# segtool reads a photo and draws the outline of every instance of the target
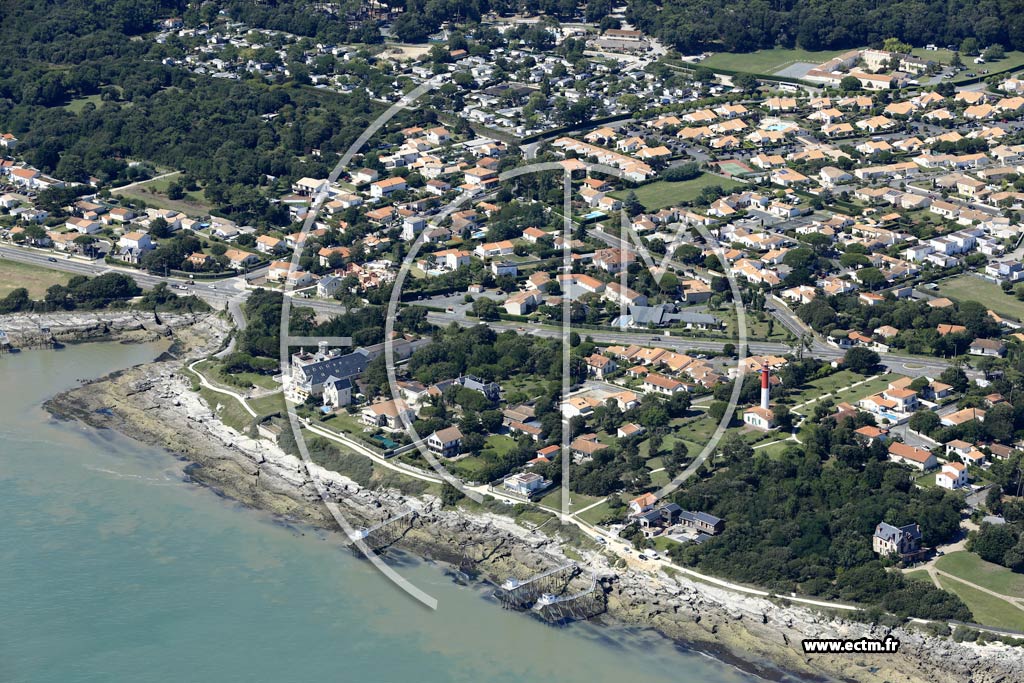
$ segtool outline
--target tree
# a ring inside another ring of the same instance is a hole
[[[707,413],[710,418],[716,422],[719,422],[725,415],[728,409],[728,403],[723,401],[714,401],[709,405]]]
[[[878,353],[864,347],[858,346],[847,351],[844,357],[843,364],[848,368],[860,374],[871,374],[880,362],[880,357]]]
[[[897,38],[887,38],[883,43],[883,50],[900,54],[910,54],[913,48],[910,44],[901,41]]]
[[[842,91],[849,92],[857,91],[861,89],[861,82],[857,77],[850,75],[844,77],[840,80],[839,87]]]
[[[1002,564],[1008,552],[1017,545],[1018,541],[1017,535],[1010,525],[995,525],[983,522],[978,530],[969,538],[968,550],[976,553],[984,560],[998,564]]]
[[[969,385],[969,380],[962,368],[956,367],[951,367],[944,370],[939,377],[940,381],[951,386],[955,392],[962,393],[966,391]]]
[[[489,321],[498,320],[500,315],[497,303],[488,298],[482,297],[473,302],[472,309],[473,313],[482,320]]]
[[[979,54],[979,46],[977,38],[970,36],[962,40],[959,52],[969,56],[975,56]]]
[[[934,431],[938,429],[941,423],[941,419],[935,412],[926,409],[922,409],[915,412],[910,418],[908,422],[909,428],[916,432],[929,435]]]
[[[759,86],[759,82],[757,78],[750,74],[740,73],[733,76],[733,83],[735,87],[745,92],[754,92]]]
[[[733,431],[728,433],[721,443],[719,450],[723,458],[728,462],[736,462],[749,459],[754,453],[752,446],[746,440],[740,432]]]
[[[635,192],[631,188],[628,192],[623,202],[623,206],[628,215],[635,216],[643,212],[643,206],[639,201]]]
[[[857,272],[857,278],[866,288],[873,290],[885,284],[886,279],[879,269],[874,267],[868,267],[862,269]]]
[[[1005,58],[1005,50],[1003,46],[999,44],[992,44],[984,52],[982,56],[986,61],[997,61]]]
[[[445,480],[442,484],[441,497],[442,503],[444,507],[453,507],[466,496],[457,488]]]

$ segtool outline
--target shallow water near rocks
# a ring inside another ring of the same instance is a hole
[[[84,379],[153,359],[164,349],[161,345],[92,344],[0,357],[0,572],[0,682],[131,681],[135,682],[328,680],[335,681],[497,682],[530,680],[737,683],[757,680],[722,662],[680,648],[648,632],[581,625],[553,629],[522,615],[497,609],[480,586],[458,586],[439,568],[404,554],[399,571],[440,600],[437,612],[423,609],[392,586],[367,564],[342,549],[334,537],[292,527],[183,481],[184,464],[169,454],[116,434],[52,419],[41,407],[44,400]]]

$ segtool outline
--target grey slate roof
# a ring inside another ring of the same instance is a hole
[[[920,540],[921,536],[920,527],[916,524],[909,524],[902,527],[896,527],[881,521],[876,527],[875,536],[891,542],[896,542],[901,538],[904,533],[909,533],[912,539]]]
[[[301,368],[302,375],[313,385],[321,385],[329,378],[349,379],[362,373],[368,365],[368,356],[364,350],[359,349],[348,354],[338,356],[309,364]]]

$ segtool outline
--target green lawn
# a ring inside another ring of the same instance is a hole
[[[512,437],[504,435],[495,435],[493,434],[486,437],[484,451],[490,451],[497,455],[504,455],[516,448],[517,442]]]
[[[965,75],[968,73],[974,73],[979,76],[983,75],[981,71],[987,71],[991,74],[1004,72],[1018,69],[1024,65],[1024,52],[1020,51],[1007,51],[1005,58],[1000,60],[978,65],[973,64],[973,57],[962,57],[964,63],[967,68],[951,80],[955,83],[973,78]]]
[[[608,503],[604,502],[595,507],[579,515],[579,518],[592,524],[597,524],[604,519],[610,514],[610,508]]]
[[[87,103],[91,103],[98,108],[102,105],[101,95],[97,94],[87,96],[71,100],[64,108],[66,110],[76,114],[80,113]]]
[[[705,444],[709,441],[717,426],[718,422],[705,415],[693,418],[678,418],[669,422],[675,436],[682,436],[689,446],[692,455],[698,454],[703,446],[698,446],[695,450],[690,444]]]
[[[954,575],[970,582],[1001,594],[1012,596],[1024,596],[1024,575],[1015,573],[1004,567],[983,560],[976,554],[965,551],[958,551],[939,558],[936,563],[936,567],[940,570]]]
[[[773,74],[797,62],[807,62],[815,64],[819,64],[847,51],[848,50],[822,51],[812,51],[797,49],[776,48],[746,53],[716,53],[704,60],[700,65],[713,69],[717,68],[759,74]]]
[[[920,58],[937,62],[944,65],[951,64],[953,52],[944,48],[937,50],[928,50],[922,47],[912,49],[911,54]]]
[[[570,500],[570,513],[584,508],[602,499],[597,497],[576,493],[571,493]],[[540,505],[557,510],[561,509],[562,502],[561,498],[563,490],[559,487],[554,489],[544,496],[539,502]]]
[[[235,429],[243,434],[253,420],[252,416],[245,410],[239,401],[230,396],[216,392],[206,387],[201,387],[199,393],[212,411],[216,413],[224,424]]]
[[[1001,599],[980,591],[960,582],[945,576],[940,576],[939,580],[943,588],[958,595],[967,605],[973,613],[975,622],[987,626],[1017,630],[1024,630],[1024,611]]]
[[[930,576],[926,570],[921,569],[903,573],[905,578],[911,580],[923,581],[929,584],[934,585]]]
[[[181,174],[177,174],[144,182],[124,190],[114,190],[113,194],[118,196],[145,201],[147,206],[164,209],[174,210],[191,215],[204,215],[208,213],[211,207],[206,200],[203,189],[187,192],[181,200],[172,200],[165,195],[168,188]]]
[[[677,205],[695,200],[703,188],[717,185],[726,191],[745,186],[745,184],[726,178],[706,173],[691,180],[678,182],[658,181],[641,186],[635,190],[638,199],[645,209],[654,211],[670,206]],[[629,191],[618,191],[610,194],[621,199],[626,197]]]
[[[891,373],[887,373],[882,376],[850,389],[851,385],[866,379],[864,375],[847,370],[842,370],[826,377],[808,382],[801,391],[788,399],[795,405],[820,397],[827,393],[836,402],[843,401],[853,403],[860,399],[878,392],[886,388],[898,375]],[[800,409],[800,412],[809,412],[814,409],[812,404]]]
[[[286,407],[284,397],[282,393],[277,393],[248,401],[251,408],[261,416],[279,412],[286,413]]]
[[[746,330],[748,337],[763,340],[785,342],[792,340],[793,336],[788,329],[770,316],[766,315],[764,320],[759,320],[757,315],[748,312],[745,316]],[[707,312],[724,321],[725,327],[723,334],[734,341],[738,341],[738,316],[734,307],[730,304],[720,309]]]
[[[37,299],[42,298],[49,287],[56,284],[65,285],[71,277],[66,273],[37,266],[1,259],[0,264],[0,297],[4,297],[15,289],[23,287],[27,289],[31,298]]]
[[[1005,294],[999,285],[974,275],[966,274],[939,282],[939,294],[955,301],[964,301],[973,300],[981,303],[1003,316],[1007,316],[1020,320],[1024,320],[1024,301],[1020,301],[1012,294]]]
[[[274,381],[271,376],[248,372],[225,373],[223,365],[210,360],[206,360],[196,365],[195,369],[203,373],[210,382],[224,388],[229,388],[233,390],[244,389],[254,386],[264,389],[273,390],[280,389],[281,385]]]

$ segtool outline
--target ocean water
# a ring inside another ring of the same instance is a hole
[[[596,683],[603,681],[738,683],[758,680],[709,657],[681,650],[652,633],[580,625],[556,629],[497,607],[482,589],[455,585],[436,566],[410,561],[400,571],[439,600],[437,611],[426,610],[393,587],[368,564],[353,557],[331,536],[289,527],[182,480],[182,464],[169,454],[112,433],[51,419],[40,407],[45,399],[83,379],[154,358],[160,347],[92,344],[55,351],[34,351],[0,357],[0,603],[0,683],[104,681],[159,682],[199,681],[490,682],[537,680]]]

